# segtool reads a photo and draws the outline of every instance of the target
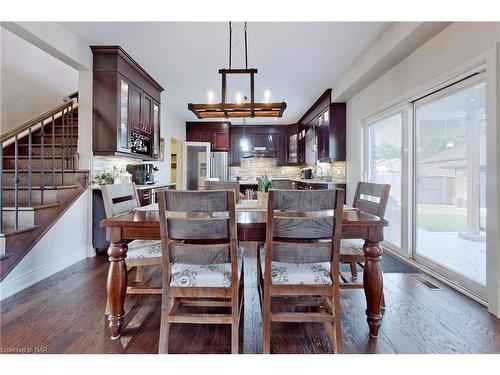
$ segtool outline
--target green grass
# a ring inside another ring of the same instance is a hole
[[[467,222],[467,217],[466,208],[457,208],[449,205],[433,204],[419,204],[417,210],[418,214],[417,221],[418,228],[432,232],[462,232],[466,230]],[[484,223],[486,213],[485,209],[481,209],[481,222]]]

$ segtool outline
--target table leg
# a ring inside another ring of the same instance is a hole
[[[379,242],[371,242],[366,239],[363,249],[365,256],[365,263],[363,279],[364,288],[367,304],[367,308],[366,312],[367,316],[367,321],[369,326],[370,336],[377,337],[380,325],[381,313],[380,305],[383,287],[383,279],[380,262],[380,258],[383,252],[382,248]]]
[[[110,263],[109,267],[107,283],[107,293],[110,313],[108,317],[109,322],[109,326],[111,330],[111,339],[118,339],[121,334],[121,330],[124,314],[124,303],[127,286],[127,276],[125,260],[128,247],[126,243],[120,239],[115,242],[111,242],[108,253]]]

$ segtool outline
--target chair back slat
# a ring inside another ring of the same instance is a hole
[[[205,244],[201,245],[197,244],[186,244],[173,242],[170,246],[170,262],[173,263],[198,264],[211,264],[230,263],[230,244],[214,244],[216,245]]]
[[[310,263],[327,262],[331,261],[332,253],[332,245],[330,242],[316,243],[302,243],[280,242],[274,242],[273,247],[272,260],[274,261],[292,263]]]
[[[228,226],[228,217],[224,218],[212,218],[204,219],[176,218],[168,219],[168,234],[171,239],[187,240],[206,239],[226,239],[229,237]]]
[[[273,180],[272,183],[272,187],[273,189],[282,190],[294,190],[295,183],[293,181],[289,180]]]
[[[284,211],[315,211],[331,209],[336,206],[337,195],[340,190],[335,189],[331,190],[279,190],[279,194],[275,194],[274,199],[274,209]]]
[[[166,195],[166,210],[174,212],[219,212],[228,211],[227,191],[173,191]]]
[[[316,217],[312,218],[296,217],[278,217],[274,216],[274,238],[290,238],[313,239],[323,239],[332,237],[334,226],[334,221],[333,216],[329,217]]]
[[[353,203],[353,207],[357,208],[362,211],[384,218],[386,208],[390,190],[390,184],[381,184],[362,182],[358,182]]]
[[[236,203],[240,202],[239,201],[239,197],[240,187],[239,181],[216,181],[206,180],[204,186],[206,191],[207,190],[234,190],[235,192]]]
[[[108,218],[128,212],[140,206],[135,186],[132,182],[127,184],[113,184],[100,186],[101,188],[106,215]]]

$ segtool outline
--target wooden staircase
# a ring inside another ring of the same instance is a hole
[[[77,95],[67,98],[65,103],[12,130],[0,135],[0,169],[1,173],[0,188],[0,279],[1,281],[44,235],[58,219],[86,189],[88,185],[88,170],[78,170],[78,110]]]

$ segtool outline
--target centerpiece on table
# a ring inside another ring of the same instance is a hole
[[[257,197],[260,205],[265,208],[267,207],[268,197],[268,192],[271,187],[272,187],[272,183],[268,176],[266,174],[262,175],[258,183],[258,188]]]

